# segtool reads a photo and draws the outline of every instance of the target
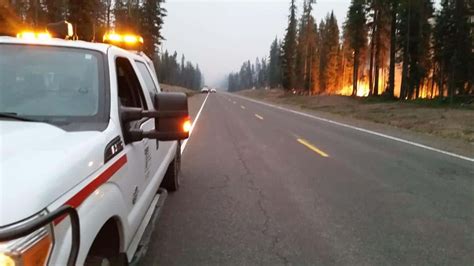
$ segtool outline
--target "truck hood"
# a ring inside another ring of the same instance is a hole
[[[103,164],[105,144],[105,137],[99,132],[88,131],[82,132],[68,132],[49,124],[43,123],[12,121],[0,121],[0,227],[14,223],[33,215],[39,212],[97,170]]]

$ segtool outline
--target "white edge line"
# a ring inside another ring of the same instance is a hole
[[[198,120],[202,111],[209,96],[209,94],[208,93],[200,108],[191,126],[188,139],[184,140],[182,144],[181,145],[181,153],[182,155],[184,151],[188,141],[191,136],[192,133],[196,123],[197,123]]]
[[[474,162],[474,158],[472,158],[465,156],[446,151],[425,145],[407,140],[395,137],[377,132],[358,127],[338,122],[324,118],[309,114],[293,110],[279,106],[260,101],[252,99],[242,96],[229,93],[230,95],[247,100],[253,102],[268,106],[274,108],[303,116],[318,120],[332,124],[370,134],[396,141],[414,146],[428,150],[440,153],[446,155],[472,162]]]

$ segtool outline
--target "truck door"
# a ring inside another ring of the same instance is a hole
[[[118,181],[121,189],[130,208],[128,219],[132,235],[135,233],[149,206],[153,198],[149,198],[150,193],[146,193],[148,181],[153,173],[151,167],[152,151],[155,147],[154,140],[145,139],[135,142],[130,142],[126,137],[126,129],[140,129],[144,131],[148,131],[154,129],[154,123],[153,119],[144,118],[138,121],[127,123],[121,125],[125,143],[124,149],[127,155],[127,164],[128,172],[126,178]],[[145,98],[142,87],[139,81],[136,73],[129,59],[122,57],[117,57],[115,60],[118,90],[118,101],[119,105],[127,107],[138,107],[148,111],[150,107]]]
[[[153,78],[151,70],[145,62],[140,61],[136,60],[135,62],[137,67],[139,76],[141,76],[142,79],[146,88],[146,92],[150,95],[150,99],[154,99],[155,95],[159,93],[159,90],[157,85]],[[165,157],[169,154],[172,147],[173,141],[160,141],[156,140],[155,146],[156,148],[153,153],[153,173],[157,173],[159,166],[164,160]],[[164,172],[157,174],[164,176]],[[165,171],[167,169],[162,169]]]

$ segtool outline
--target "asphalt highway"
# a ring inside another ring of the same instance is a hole
[[[474,163],[471,158],[459,157],[358,129],[276,108],[225,93],[197,95],[189,99],[191,113],[195,122],[192,134],[183,152],[180,191],[169,194],[142,265],[472,265],[474,261]]]

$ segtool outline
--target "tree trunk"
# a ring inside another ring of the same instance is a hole
[[[312,76],[312,58],[311,56],[309,60],[308,79],[308,93],[310,97],[312,94],[312,89],[311,85],[312,86],[311,82]]]
[[[369,95],[370,97],[373,93],[374,88],[373,81],[374,62],[375,52],[375,37],[377,33],[376,20],[377,22],[378,11],[376,10],[374,15],[374,19],[372,27],[372,36],[371,40],[370,57],[369,76]]]
[[[354,54],[354,61],[353,78],[353,89],[352,96],[356,96],[358,88],[357,89],[358,83],[358,78],[359,60],[359,52],[357,49]]]
[[[454,74],[453,67],[450,67],[451,70],[450,71],[448,75],[448,91],[449,101],[451,105],[453,103],[454,95]],[[451,66],[453,65],[452,63]]]
[[[444,98],[444,86],[443,81],[444,77],[443,72],[443,67],[442,63],[439,67],[438,74],[439,72],[438,83],[438,87],[439,95],[440,99]]]
[[[430,90],[430,99],[433,99],[434,97],[434,89],[435,79],[436,67],[437,69],[436,64],[433,67],[432,71],[432,75],[430,87],[431,87]]]
[[[400,95],[400,99],[405,100],[407,95],[408,76],[408,54],[409,53],[405,52],[403,58],[402,80],[401,84]]]
[[[420,85],[420,82],[416,82],[418,83],[414,85],[417,87],[415,87],[416,91],[415,90],[416,99],[420,98],[420,86],[424,84],[424,80]]]
[[[404,45],[405,47],[403,53],[403,64],[402,79],[401,94],[401,99],[406,99],[408,95],[408,92],[412,83],[411,81],[412,77],[411,76],[408,72],[412,71],[409,71],[410,57],[410,36],[411,32],[410,28],[411,20],[411,5],[409,0],[408,5],[408,10],[407,29],[407,33],[406,40]]]
[[[395,67],[396,45],[396,27],[397,5],[395,0],[392,1],[391,24],[391,28],[390,49],[390,56],[389,77],[389,85],[388,94],[390,97],[394,97],[395,83]]]
[[[375,48],[376,49],[375,54],[375,71],[374,90],[373,95],[376,95],[376,97],[379,93],[378,86],[379,88],[379,79],[380,59],[380,33],[377,26],[376,34],[376,38],[375,39],[376,43]]]

